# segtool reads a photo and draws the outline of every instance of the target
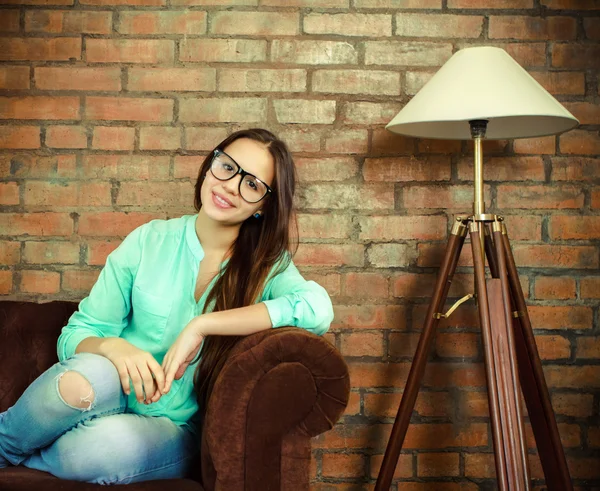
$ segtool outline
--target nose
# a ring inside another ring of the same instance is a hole
[[[237,175],[232,178],[228,180],[223,182],[223,188],[232,194],[236,196],[237,196],[239,188],[240,180],[242,177],[241,175]]]

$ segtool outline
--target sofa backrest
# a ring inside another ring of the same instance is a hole
[[[4,411],[13,405],[28,386],[42,373],[58,361],[57,350],[57,340],[63,326],[67,324],[72,313],[77,310],[78,303],[69,301],[56,301],[41,303],[5,300],[0,302],[0,412]]]

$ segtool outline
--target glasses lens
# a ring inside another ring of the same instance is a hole
[[[231,178],[237,173],[238,167],[230,158],[225,155],[218,153],[213,159],[211,167],[211,171],[216,178],[222,180],[226,180]]]
[[[267,191],[266,185],[261,181],[254,177],[255,176],[246,175],[241,183],[241,194],[242,198],[249,202],[257,202],[261,200],[265,195]]]

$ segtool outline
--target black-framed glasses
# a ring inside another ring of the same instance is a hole
[[[272,193],[272,189],[265,183],[254,175],[247,172],[231,157],[223,151],[219,149],[215,149],[213,153],[210,169],[213,176],[217,179],[223,181],[230,180],[240,173],[242,177],[239,183],[239,195],[246,201],[250,203],[256,203],[262,200],[267,194]]]

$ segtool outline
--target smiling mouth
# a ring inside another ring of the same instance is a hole
[[[222,198],[218,195],[215,193],[213,193],[213,198],[217,203],[218,204],[225,208],[233,208],[234,206],[233,204],[226,200]]]

